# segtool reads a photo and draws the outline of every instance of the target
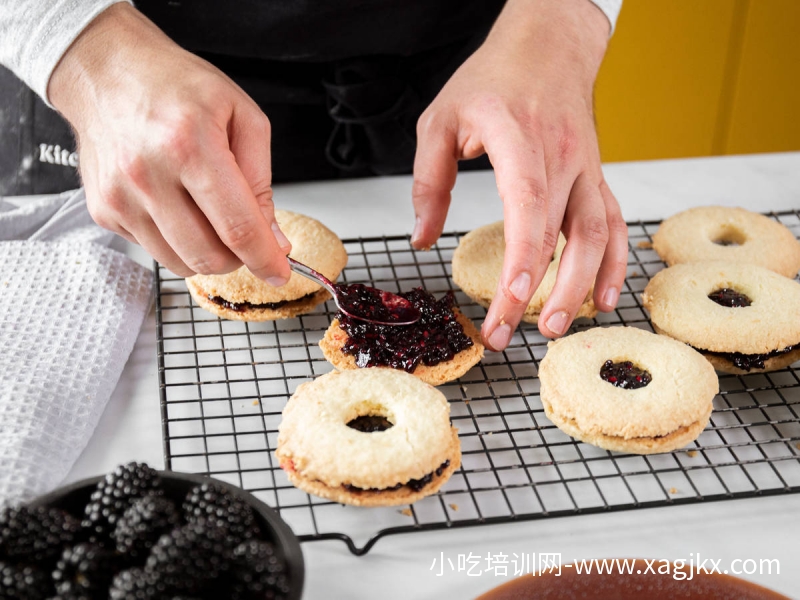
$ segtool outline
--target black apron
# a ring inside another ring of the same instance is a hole
[[[261,107],[272,125],[273,182],[411,173],[416,143],[415,131],[417,119],[458,66],[481,44],[505,0],[353,0],[317,6],[304,1],[274,2],[255,0],[174,2],[170,0],[140,0],[135,5],[181,46],[211,62],[235,80]],[[68,124],[11,73],[0,66],[0,196],[58,192],[80,186],[75,143]],[[489,168],[488,160],[484,157],[460,164],[461,168]]]

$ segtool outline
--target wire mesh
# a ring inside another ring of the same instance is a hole
[[[355,555],[366,553],[378,539],[390,534],[785,493],[800,492],[800,363],[769,374],[720,375],[720,393],[716,396],[710,424],[693,444],[675,452],[644,456],[610,452],[575,440],[555,427],[544,414],[539,395],[538,365],[545,353],[547,341],[533,325],[521,324],[505,352],[487,353],[482,362],[457,381],[439,387],[449,401],[462,446],[462,465],[440,492],[408,507],[364,508],[349,507],[306,494],[291,485],[274,456],[281,411],[298,385],[333,369],[317,346],[336,311],[331,300],[310,314],[282,321],[251,323],[219,319],[193,303],[183,280],[157,267],[157,341],[164,449],[167,469],[210,475],[247,489],[278,511],[302,541],[341,539]],[[437,296],[454,289],[460,309],[479,326],[486,312],[454,287],[450,275],[451,258],[462,234],[445,234],[429,253],[413,250],[407,237],[381,237],[344,240],[350,260],[341,279],[399,292],[420,286]],[[627,325],[652,330],[640,296],[650,277],[665,266],[650,246],[659,221],[629,222],[629,255],[627,277],[616,310],[574,323],[571,332],[595,326]],[[769,214],[800,236],[800,210]]]

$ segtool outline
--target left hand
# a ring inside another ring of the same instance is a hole
[[[554,289],[540,313],[539,328],[546,337],[558,337],[566,331],[594,282],[594,303],[602,311],[613,311],[627,270],[627,230],[617,202],[603,178],[594,123],[592,92],[595,78],[607,44],[610,24],[601,11],[588,0],[509,0],[485,42],[455,73],[420,118],[417,129],[418,147],[415,159],[413,197],[417,220],[412,242],[417,249],[431,246],[442,232],[457,172],[457,161],[488,154],[494,168],[498,190],[504,209],[506,250],[501,278],[481,331],[484,344],[498,352],[506,347],[543,275],[554,251],[560,229],[567,239]]]

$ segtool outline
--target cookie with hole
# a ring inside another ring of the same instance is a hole
[[[800,242],[785,225],[767,216],[737,207],[708,206],[692,208],[674,215],[663,221],[653,237],[653,248],[669,266],[681,263],[718,260],[756,264],[787,277],[794,278],[800,269]]]
[[[701,354],[684,344],[670,338],[632,327],[596,327],[551,342],[539,368],[540,397],[546,416],[560,429],[572,437],[607,450],[639,454],[662,453],[682,448],[697,438],[709,422],[713,399],[719,389],[719,382],[714,370]]]
[[[487,309],[495,295],[501,274],[505,249],[504,228],[504,221],[499,221],[474,229],[461,238],[452,258],[452,279],[473,301]],[[559,238],[552,258],[541,282],[531,298],[522,317],[523,321],[534,324],[538,322],[539,315],[554,286],[562,253],[566,245],[566,238],[560,233]],[[592,299],[593,287],[588,294],[575,317],[594,318],[598,312]]]
[[[461,453],[457,430],[451,425],[449,403],[440,391],[406,372],[388,368],[372,368],[344,371],[333,371],[299,386],[285,407],[279,429],[276,455],[290,482],[298,488],[311,494],[337,502],[357,506],[388,506],[413,503],[438,491],[460,465]]]
[[[711,261],[705,262],[678,264],[658,272],[647,285],[642,296],[644,307],[648,310],[654,330],[691,346],[703,354],[718,371],[735,374],[767,372],[784,368],[800,359],[800,283],[754,264]]]
[[[246,321],[265,321],[290,318],[310,312],[318,305],[330,298],[330,294],[318,284],[305,277],[293,272],[288,282],[280,287],[275,287],[256,277],[243,265],[231,273],[219,275],[196,275],[186,279],[188,289],[196,303],[205,310],[223,319]],[[347,263],[348,257],[343,244],[337,235],[320,222],[308,216],[284,210],[275,210],[275,218],[280,228],[292,245],[290,256],[320,272],[332,281],[336,280]]]

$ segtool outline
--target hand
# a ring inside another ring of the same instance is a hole
[[[50,80],[48,94],[52,103],[74,127],[78,141],[81,173],[90,212],[98,224],[142,245],[156,260],[180,276],[229,272],[244,264],[257,276],[277,286],[287,282],[290,272],[285,257],[291,246],[275,223],[271,184],[270,121],[239,87],[210,64],[181,49],[133,7],[120,2],[106,10],[87,27],[63,57]]]
[[[594,282],[594,302],[600,310],[609,311],[616,307],[627,264],[627,230],[617,202],[603,178],[593,118],[592,87],[609,38],[609,20],[588,0],[509,0],[485,42],[454,74],[418,121],[418,149],[415,157],[413,199],[418,222],[411,242],[418,248],[431,246],[441,234],[457,172],[457,161],[487,153],[493,165],[504,212],[506,249],[500,282],[482,327],[483,343],[495,351],[505,349],[544,273],[554,251],[560,229],[567,239],[554,288],[541,313],[538,327],[545,336],[554,337],[564,334]]]

